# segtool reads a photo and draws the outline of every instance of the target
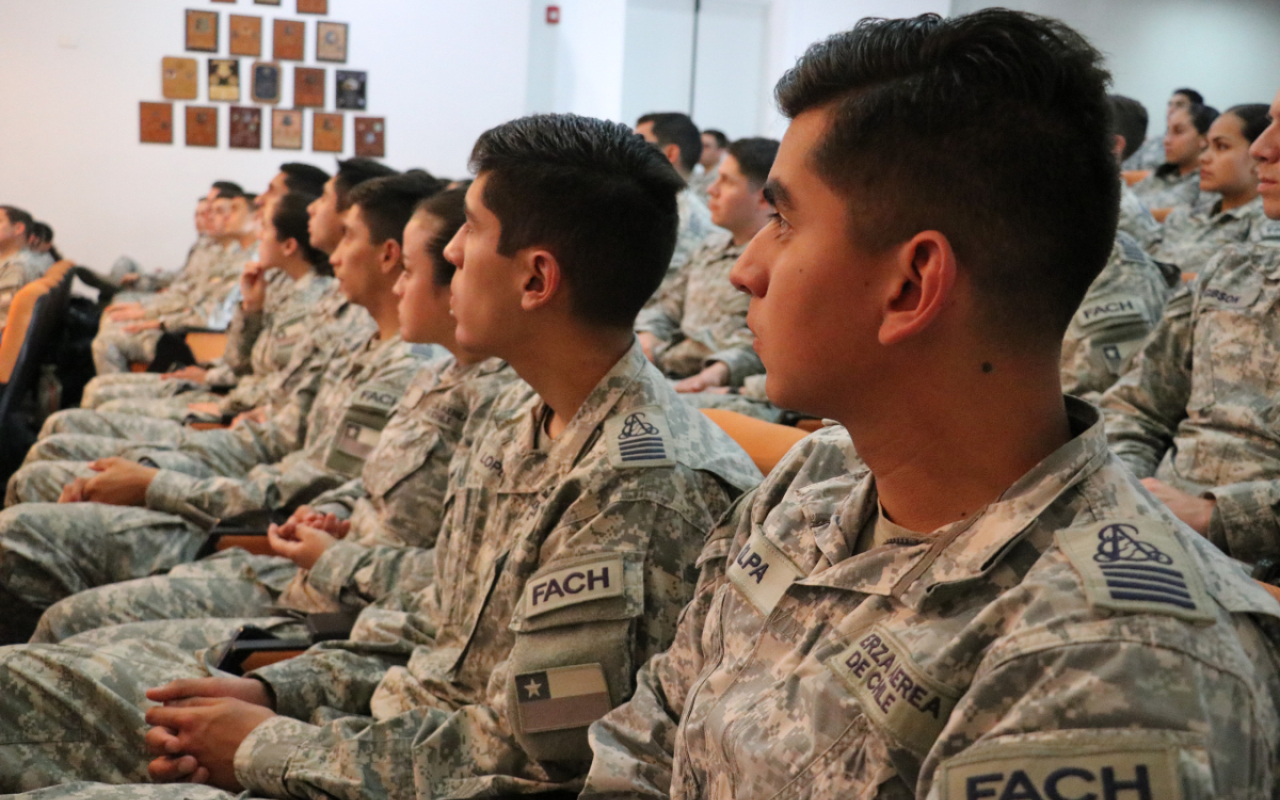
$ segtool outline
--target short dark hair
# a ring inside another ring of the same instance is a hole
[[[675,144],[679,149],[681,166],[687,171],[692,170],[698,163],[701,156],[702,146],[701,135],[697,127],[688,115],[680,112],[657,112],[643,115],[637,120],[637,125],[651,123],[654,136],[660,146]]]
[[[280,171],[285,174],[285,184],[288,191],[293,192],[299,192],[317,197],[323,193],[324,185],[329,179],[330,175],[322,169],[310,164],[295,162],[280,165]]]
[[[47,223],[40,221],[33,221],[27,231],[29,238],[33,238],[40,243],[52,242],[54,235],[53,229]]]
[[[229,181],[220,180],[214,182],[211,187],[215,193],[215,199],[233,199],[237,197],[242,197],[246,194],[243,189],[239,184]]]
[[[1174,90],[1170,95],[1181,95],[1187,98],[1192,104],[1199,105],[1204,105],[1205,101],[1203,95],[1195,89],[1185,87],[1181,87]]]
[[[369,228],[372,242],[377,243],[393,239],[398,243],[403,244],[403,231],[420,201],[440,191],[442,184],[423,170],[410,170],[404,173],[365,181],[351,191],[349,198],[351,206],[358,206],[361,218]]]
[[[292,239],[296,241],[303,257],[318,273],[325,275],[333,275],[327,254],[311,246],[308,228],[309,215],[307,207],[315,199],[312,194],[290,191],[278,199],[272,207],[271,221],[277,232],[277,242]]]
[[[1121,156],[1122,160],[1129,158],[1142,144],[1146,137],[1149,119],[1146,109],[1139,101],[1117,94],[1110,94],[1108,98],[1112,135],[1124,136],[1125,146]]]
[[[350,194],[354,188],[367,181],[398,174],[396,170],[370,158],[359,157],[346,160],[339,160],[337,171],[333,178],[338,210],[345,211],[352,204]]]
[[[1224,113],[1232,114],[1238,117],[1242,122],[1242,133],[1245,139],[1252,144],[1270,124],[1269,113],[1269,106],[1265,104],[1240,104],[1228,108]]]
[[[702,129],[701,135],[711,135],[715,141],[718,148],[723,149],[729,145],[729,141],[726,135],[722,131],[715,129]]]
[[[685,184],[662,155],[625,125],[569,114],[526,116],[486,131],[479,138],[470,157],[473,171],[486,179],[482,202],[500,221],[499,252],[507,257],[526,247],[541,246],[552,252],[563,270],[575,315],[590,324],[613,328],[632,328],[636,315],[661,282],[674,251],[678,222],[677,195]]]
[[[438,286],[450,285],[456,266],[444,256],[445,248],[465,222],[465,188],[455,188],[441,191],[420,201],[414,212],[430,214],[440,220],[440,227],[426,245],[426,251],[432,263],[432,275],[433,283]]]
[[[24,225],[24,233],[30,233],[34,222],[33,216],[28,212],[18,207],[10,205],[0,205],[0,211],[4,212],[10,224],[15,225]]]
[[[728,146],[728,153],[734,157],[743,174],[754,187],[762,187],[766,181],[776,156],[780,143],[776,140],[760,137],[751,137],[736,140]]]
[[[813,45],[775,89],[781,109],[790,119],[812,109],[830,109],[831,127],[808,158],[822,180],[850,200],[848,218],[853,240],[876,253],[928,229],[945,234],[982,299],[987,331],[1011,342],[1023,336],[1060,338],[1087,290],[1108,259],[1115,238],[1120,182],[1110,136],[1105,88],[1110,79],[1101,54],[1079,34],[1058,20],[1002,9],[989,9],[947,19],[931,14],[900,20],[864,19],[855,28]]]
[[[1209,128],[1219,115],[1219,110],[1210,106],[1193,103],[1187,110],[1188,115],[1193,126],[1201,136],[1206,135]]]

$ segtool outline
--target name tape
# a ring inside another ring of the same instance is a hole
[[[624,594],[624,567],[622,558],[614,556],[597,561],[536,576],[527,582],[524,594],[525,618],[531,617],[576,604]]]
[[[759,531],[755,531],[727,568],[727,576],[732,584],[750,601],[763,616],[768,617],[793,582],[805,574],[790,558]]]

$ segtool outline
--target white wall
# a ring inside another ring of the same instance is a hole
[[[952,0],[952,13],[963,13],[994,4],[1060,18],[1087,36],[1107,57],[1114,79],[1114,91],[1135,98],[1145,105],[1151,117],[1148,135],[1162,135],[1165,104],[1173,88],[1186,85],[1201,91],[1209,104],[1222,110],[1241,102],[1271,102],[1280,86],[1280,4],[1277,0],[1026,0],[1002,0],[998,3],[986,3],[975,0]]]
[[[264,54],[269,53],[271,16],[307,19],[307,64],[326,67],[331,112],[335,66],[369,72],[368,114],[388,117],[387,162],[398,169],[417,165],[446,176],[464,175],[470,148],[482,130],[524,113],[529,26],[526,0],[330,0],[330,20],[350,23],[348,62],[345,66],[314,62],[314,16],[293,14],[293,0],[276,7],[240,0],[235,4],[193,0],[0,0],[0,75],[4,76],[5,121],[0,127],[0,202],[23,206],[55,227],[57,244],[66,256],[105,270],[119,254],[130,254],[150,269],[179,266],[194,236],[190,219],[195,200],[216,177],[235,180],[251,190],[261,189],[283,161],[308,161],[333,171],[334,155],[310,152],[310,113],[303,151],[271,150],[268,129],[261,152],[227,148],[228,104],[208,103],[204,85],[197,104],[220,105],[220,146],[217,150],[184,146],[182,101],[175,101],[175,145],[138,143],[138,102],[161,101],[161,57],[191,55],[202,62],[209,54],[184,54],[184,8],[222,11],[220,56],[227,57],[227,12],[265,16]],[[252,59],[243,58],[241,104],[250,105],[243,75]],[[345,157],[353,155],[352,122],[347,121]],[[284,98],[292,99],[292,85],[286,80]]]
[[[623,61],[626,20],[626,0],[529,0],[527,14],[529,21],[529,38],[525,109],[527,113],[574,113],[608,119],[620,119],[622,115]],[[560,7],[560,23],[548,25],[545,14],[548,4]]]

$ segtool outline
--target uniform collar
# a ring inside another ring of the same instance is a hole
[[[834,515],[825,520],[813,515],[814,544],[832,567],[816,571],[799,583],[901,598],[905,604],[917,609],[936,586],[977,578],[989,571],[1044,511],[1066,491],[1098,470],[1110,456],[1100,415],[1090,404],[1071,397],[1064,397],[1071,427],[1077,435],[1024,475],[991,504],[971,518],[940,529],[914,543],[902,542],[858,556],[851,555],[858,533],[877,510],[878,498],[870,471],[854,474],[852,490]]]

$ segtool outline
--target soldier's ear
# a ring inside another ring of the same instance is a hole
[[[560,293],[563,283],[563,272],[555,256],[547,250],[530,250],[524,255],[525,271],[523,277],[521,305],[524,310],[531,311],[547,306]]]

